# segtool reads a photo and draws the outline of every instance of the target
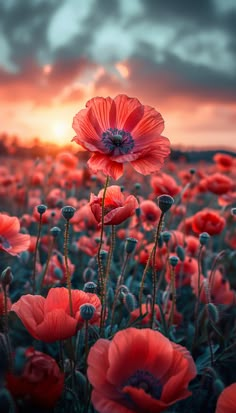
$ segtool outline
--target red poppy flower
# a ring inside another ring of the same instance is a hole
[[[107,188],[104,205],[105,209],[104,224],[107,225],[118,225],[133,215],[138,207],[138,201],[133,195],[129,195],[126,199],[119,186],[114,185]],[[91,210],[93,214],[98,223],[101,223],[102,211],[102,206],[103,190],[101,190],[97,196],[91,194],[90,200],[90,204]]]
[[[11,310],[15,312],[21,320],[25,327],[34,338],[47,342],[53,342],[57,340],[62,340],[73,336],[83,321],[80,315],[80,305],[88,303],[94,305],[96,311],[93,317],[90,321],[92,324],[97,322],[99,318],[101,304],[99,299],[96,294],[89,293],[79,290],[72,290],[73,318],[70,314],[69,303],[69,296],[67,288],[51,288],[46,298],[39,295],[24,295],[14,304],[12,306]]]
[[[203,232],[207,232],[210,235],[216,235],[220,233],[221,233],[225,226],[225,219],[218,214],[218,212],[210,209],[207,209],[200,211],[193,216],[192,217],[192,228],[195,233],[199,234]]]
[[[163,173],[161,175],[152,177],[150,183],[155,195],[158,196],[163,194],[167,194],[173,197],[179,193],[181,189],[177,184],[173,177],[167,174]]]
[[[25,357],[26,361],[21,374],[17,375],[12,372],[8,373],[6,379],[6,386],[14,398],[26,399],[28,403],[46,408],[53,408],[62,394],[64,383],[64,373],[61,372],[55,360],[50,356],[39,351],[34,350],[34,348],[28,348],[25,352]]]
[[[206,184],[208,191],[218,195],[222,195],[232,190],[234,185],[232,179],[220,173],[216,173],[206,178]]]
[[[230,171],[232,168],[234,164],[234,158],[231,156],[227,154],[225,154],[217,153],[213,158],[216,163],[217,167],[222,171]]]
[[[50,261],[48,267],[47,272],[44,279],[43,285],[55,285],[55,283],[59,283],[64,284],[66,281],[66,267],[64,262],[64,258],[62,256],[58,251],[54,250],[54,252],[50,259]],[[72,276],[75,268],[75,265],[71,263],[70,259],[68,257],[68,263],[69,271]]]
[[[155,264],[155,269],[158,271],[162,269],[164,265],[165,261],[165,255],[167,250],[165,245],[164,245],[162,249],[157,249],[156,255],[155,257],[155,261],[154,266]],[[145,246],[140,252],[137,258],[140,264],[146,265],[147,262],[152,250],[154,246],[154,243],[149,243],[151,244],[145,245]],[[153,261],[153,260],[152,259],[150,264],[152,267]]]
[[[94,237],[89,237],[85,235],[82,235],[79,239],[77,243],[78,249],[82,251],[88,255],[92,257],[94,257],[97,253],[99,245],[98,241],[99,239],[99,235],[101,234],[97,234],[98,238],[97,239],[97,241],[95,235]],[[106,250],[110,248],[103,244],[103,247],[102,245],[103,250]],[[104,238],[103,241],[104,243]]]
[[[57,155],[56,160],[58,161],[64,166],[68,168],[72,168],[72,169],[76,168],[77,164],[78,164],[78,160],[76,156],[75,156],[69,152],[61,152]]]
[[[87,204],[82,206],[77,210],[75,212],[74,216],[70,219],[70,224],[72,224],[75,231],[91,230],[95,230],[98,228],[98,224],[94,216],[88,203]]]
[[[30,244],[30,235],[24,234],[19,233],[20,229],[20,223],[18,217],[11,217],[7,215],[0,213],[0,250],[4,251],[8,253],[13,256],[15,256],[24,251],[27,250]]]
[[[180,400],[188,397],[192,394],[188,389],[188,384],[196,375],[196,368],[190,353],[183,347],[171,342],[159,332],[148,329],[141,329],[129,328],[117,333],[111,342],[100,338],[90,350],[88,358],[88,378],[93,387],[92,402],[96,410],[100,413],[145,413],[158,413]]]
[[[196,273],[197,273],[198,269],[198,264],[196,259],[191,257],[186,257],[183,262],[179,260],[175,268],[175,277],[176,287],[178,288],[182,286],[189,285],[191,284],[191,276]],[[165,275],[167,283],[168,282],[170,282],[171,278],[170,270],[168,267]]]
[[[139,206],[141,211],[141,216],[140,216],[144,230],[152,230],[157,224],[159,220],[161,214],[161,210],[160,209],[153,201],[149,200],[145,200],[141,202]]]
[[[235,413],[236,399],[236,383],[234,383],[224,389],[220,395],[217,401],[216,409],[215,413]]]
[[[161,115],[154,108],[141,104],[137,98],[130,98],[125,95],[118,95],[115,99],[98,97],[94,98],[87,102],[86,109],[81,110],[74,118],[73,125],[76,135],[73,140],[87,150],[93,153],[88,163],[89,166],[94,172],[101,171],[117,180],[123,173],[123,163],[130,162],[134,169],[140,173],[146,175],[159,170],[163,164],[165,158],[170,154],[170,145],[169,140],[161,135],[164,128],[164,121]]]
[[[208,277],[206,279],[202,274],[200,277],[200,282],[201,288],[200,299],[202,303],[206,304],[209,300],[215,304],[232,305],[235,301],[235,295],[234,291],[230,289],[230,285],[228,280],[223,277],[222,273],[217,269],[210,281],[209,277],[210,273],[208,273]],[[196,296],[198,295],[198,274],[196,273],[191,276],[191,285]],[[203,284],[204,280],[209,283],[207,284],[205,289]],[[209,296],[207,298],[207,293],[206,289],[208,290]]]
[[[151,318],[151,307],[146,305],[147,304],[142,304],[142,314],[148,313],[147,314],[146,316],[142,318],[141,322],[140,322],[142,326],[150,326]],[[137,308],[130,313],[130,321],[131,323],[135,322],[140,315],[140,310],[141,309]],[[179,313],[175,307],[174,314],[173,324],[178,325],[182,322],[182,314]],[[166,306],[166,312],[164,308],[163,309],[163,313],[164,311],[166,321],[168,321],[172,305],[172,304],[171,300],[169,300]],[[155,303],[155,310],[156,320],[161,321],[161,314],[159,306]]]

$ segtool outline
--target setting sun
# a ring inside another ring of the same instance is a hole
[[[59,122],[55,122],[52,127],[53,137],[61,141],[61,140],[65,139],[66,136],[68,132],[68,125],[64,122],[63,122],[57,121]]]

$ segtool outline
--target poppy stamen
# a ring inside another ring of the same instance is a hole
[[[110,153],[112,153],[117,156],[126,154],[131,152],[134,147],[134,141],[130,133],[126,131],[117,129],[118,128],[108,128],[102,135],[102,141],[107,149],[108,149]]]
[[[137,370],[128,380],[125,384],[125,386],[131,386],[137,388],[142,389],[148,394],[152,397],[158,400],[160,400],[162,392],[163,387],[160,381],[149,372],[144,370]]]

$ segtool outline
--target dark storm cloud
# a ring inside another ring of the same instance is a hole
[[[0,19],[3,34],[4,34],[10,49],[10,56],[13,62],[19,65],[26,59],[33,58],[41,51],[47,50],[48,46],[47,35],[47,29],[50,23],[53,14],[63,0],[35,0],[37,1],[27,0],[21,1],[12,1],[10,7],[8,2],[1,2]]]
[[[143,7],[145,11],[145,16],[149,19],[154,21],[158,20],[163,21],[164,18],[166,22],[174,21],[177,19],[196,22],[201,22],[201,24],[209,24],[215,17],[215,11],[214,2],[210,0],[196,0],[198,1],[180,0],[177,1],[173,0],[142,0]]]

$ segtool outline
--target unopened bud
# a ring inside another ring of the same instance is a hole
[[[170,195],[164,194],[162,195],[160,195],[157,199],[158,205],[162,212],[164,213],[168,211],[170,209],[174,202],[174,200]]]
[[[183,247],[179,245],[175,248],[177,249],[175,250],[177,255],[180,260],[181,261],[183,262],[185,258],[185,251]]]
[[[11,267],[9,266],[1,273],[1,277],[0,278],[3,289],[4,289],[9,285],[10,285],[13,280],[13,276],[11,271]]]
[[[200,244],[203,246],[205,246],[208,242],[210,238],[210,235],[206,232],[204,232],[200,234],[199,237]]]
[[[61,211],[62,214],[64,218],[68,221],[74,216],[76,209],[74,207],[70,206],[64,206]]]
[[[127,254],[131,254],[135,249],[138,241],[136,240],[138,239],[133,238],[129,237],[131,238],[127,238],[125,244],[125,250]]]
[[[51,235],[55,238],[61,233],[61,229],[60,228],[55,226],[56,227],[52,227],[50,230]]]
[[[94,282],[90,281],[89,281],[85,283],[83,289],[83,291],[90,293],[95,293],[97,288],[97,286]]]
[[[178,265],[179,259],[177,256],[170,256],[169,258],[169,262],[172,267],[176,267],[177,263]]]
[[[86,303],[80,306],[80,316],[81,316],[83,320],[88,321],[92,319],[96,310],[95,306],[89,303]]]
[[[38,204],[37,209],[38,213],[41,215],[45,213],[47,209],[47,206],[43,204],[39,205]]]

